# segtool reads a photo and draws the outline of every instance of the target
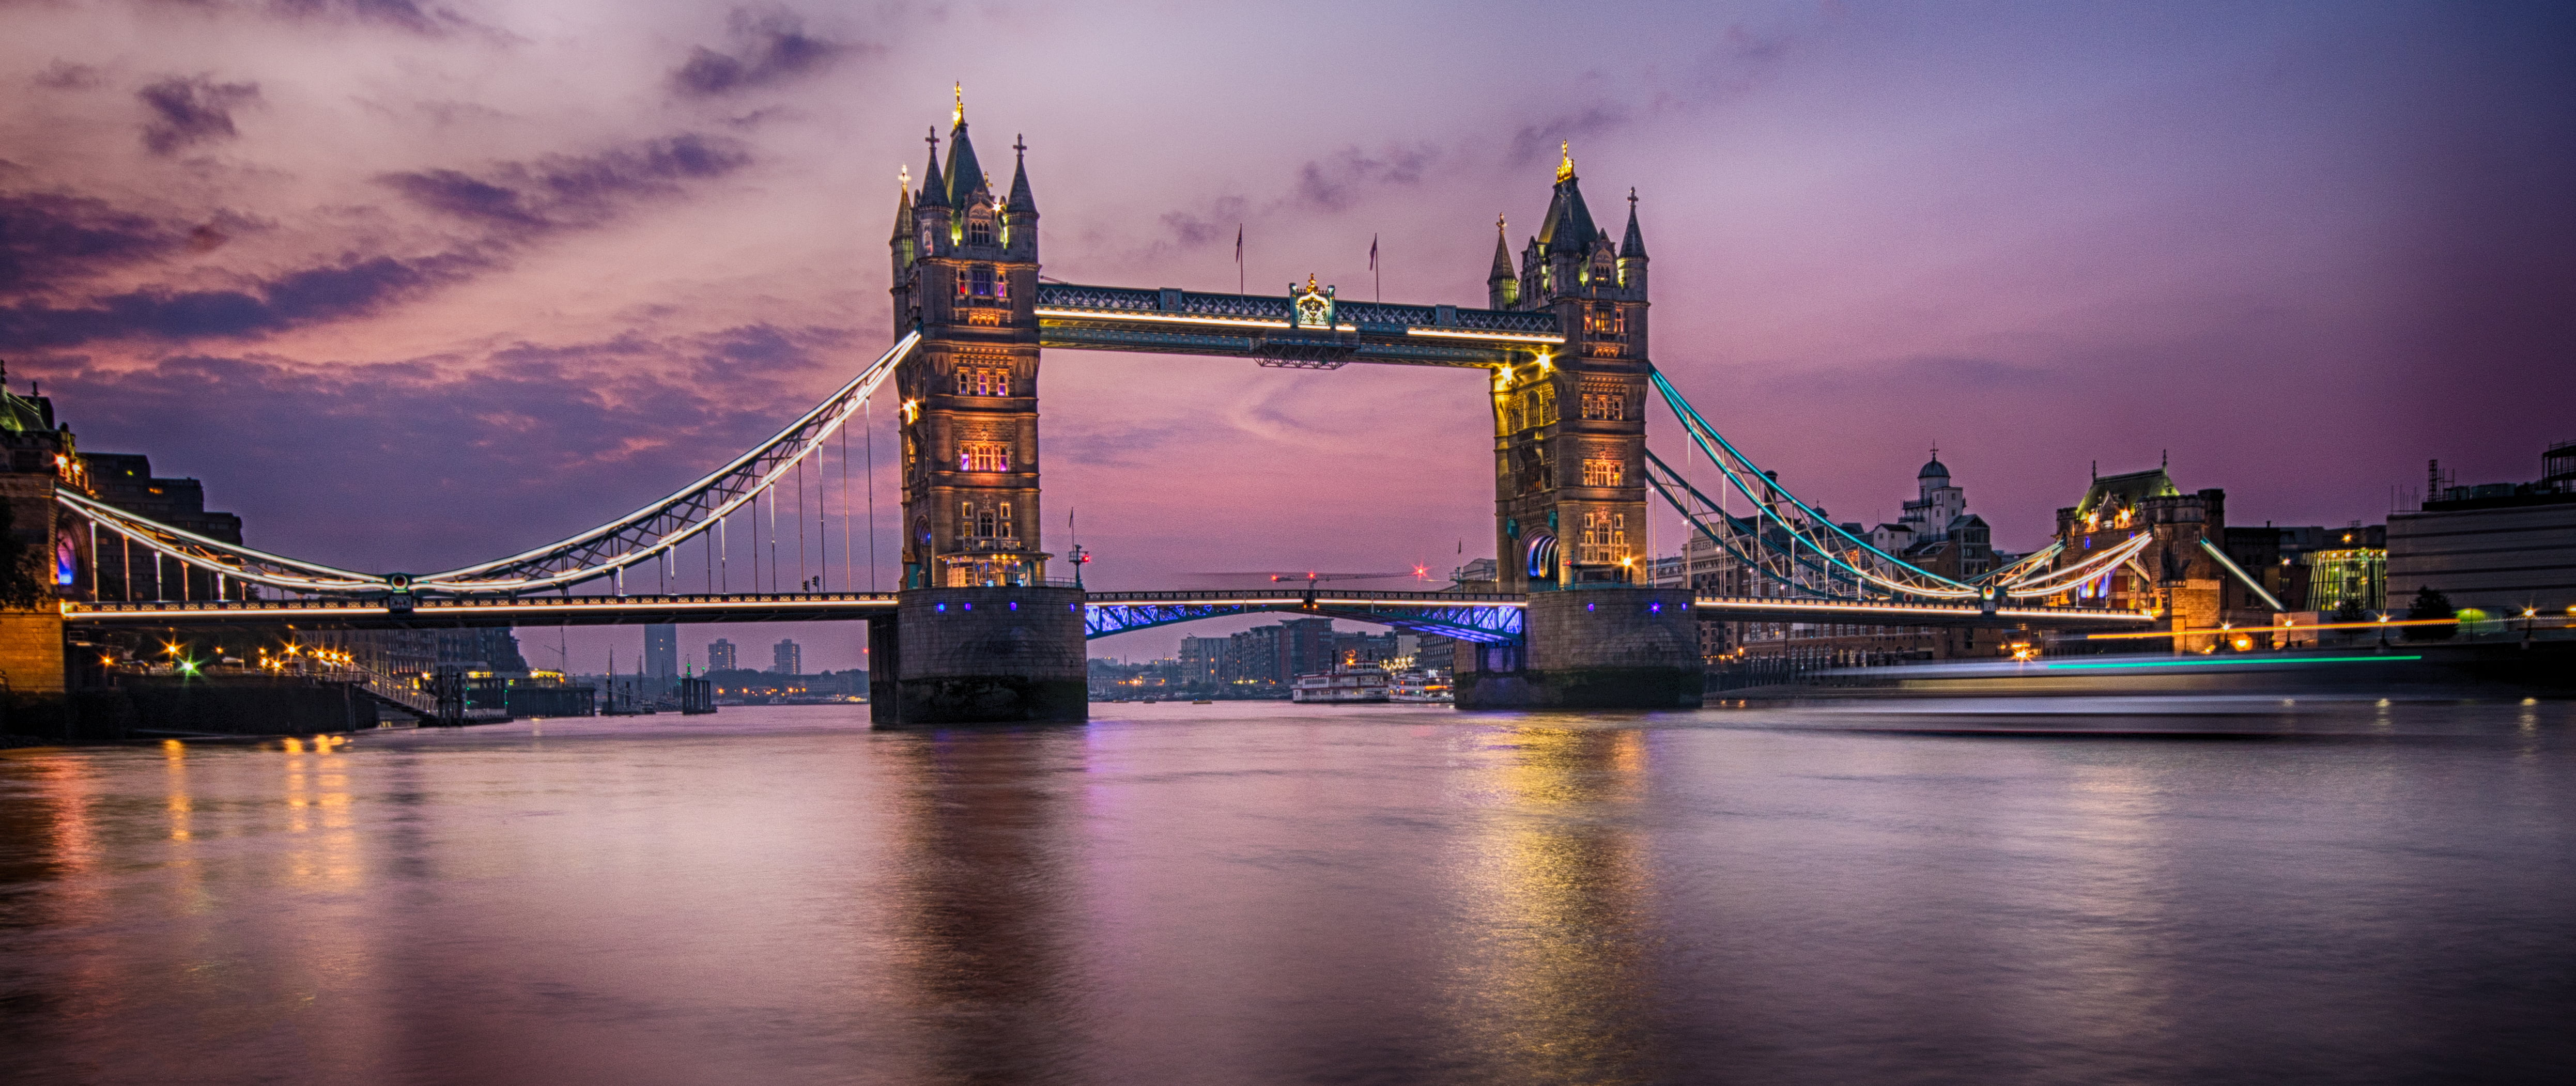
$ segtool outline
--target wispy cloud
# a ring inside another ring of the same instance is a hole
[[[257,83],[216,83],[206,75],[166,78],[142,88],[137,95],[152,113],[142,129],[143,145],[154,155],[169,155],[197,144],[232,139],[238,134],[232,115],[235,109],[261,100]]]
[[[728,26],[735,47],[730,51],[719,51],[701,46],[693,49],[688,60],[670,74],[673,90],[688,97],[711,97],[753,89],[821,71],[840,58],[868,47],[830,40],[807,32],[801,18],[782,9],[760,12],[739,8],[732,12]]]

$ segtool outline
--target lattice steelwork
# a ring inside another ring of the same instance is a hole
[[[1482,643],[1515,643],[1521,640],[1523,613],[1518,597],[1483,594],[1370,592],[1304,595],[1255,590],[1243,591],[1092,593],[1084,614],[1087,639],[1207,618],[1262,612],[1286,612],[1377,623],[1413,632],[1435,634]]]
[[[2055,546],[1985,575],[1962,581],[1926,571],[1881,550],[1820,514],[1748,459],[1700,415],[1659,371],[1650,378],[1698,451],[1745,500],[1751,512],[1741,518],[1730,514],[1650,453],[1647,480],[1700,534],[1714,541],[1790,595],[1822,599],[1888,599],[1979,600],[1993,606],[2005,599],[2033,599],[2054,595],[2130,561],[2152,543],[2154,537],[2143,531],[2075,566],[2051,571],[2044,566],[2060,552]]]
[[[660,558],[682,542],[703,533],[789,476],[854,414],[920,341],[912,332],[829,397],[768,440],[687,487],[615,521],[549,545],[490,562],[429,574],[370,574],[297,560],[211,539],[127,513],[68,490],[57,490],[57,501],[79,516],[152,552],[238,581],[302,593],[377,596],[510,594],[561,589],[620,574],[628,568]]]

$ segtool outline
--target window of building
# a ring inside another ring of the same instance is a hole
[[[957,384],[957,394],[979,396],[1007,396],[1011,394],[1010,370],[1003,367],[975,366],[960,366],[956,368]]]
[[[970,269],[971,296],[978,299],[989,299],[994,297],[994,285],[995,279],[992,267],[985,265],[977,265]]]
[[[959,448],[959,470],[971,472],[1006,472],[1011,470],[1008,444],[998,442],[961,442]]]
[[[1583,527],[1578,543],[1578,562],[1586,564],[1615,564],[1628,556],[1624,528],[1624,514],[1612,512],[1586,512],[1583,516]]]
[[[967,501],[960,504],[960,537],[968,539],[1016,539],[1011,502],[981,502]]]
[[[1625,398],[1623,394],[1612,392],[1586,392],[1580,396],[1580,410],[1582,419],[1615,421],[1624,419]]]
[[[956,274],[956,293],[958,298],[963,299],[969,298],[972,294],[971,285],[972,281],[970,273],[967,269],[959,268]]]
[[[1624,487],[1624,465],[1619,459],[1587,458],[1582,462],[1582,473],[1583,485],[1590,487]]]
[[[967,231],[969,244],[978,245],[991,245],[994,239],[994,225],[991,219],[985,215],[977,214],[969,217]]]
[[[1618,340],[1624,337],[1624,317],[1619,307],[1611,304],[1595,304],[1589,307],[1586,317],[1586,332],[1595,338]]]

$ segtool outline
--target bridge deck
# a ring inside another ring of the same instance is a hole
[[[423,599],[404,612],[370,600],[64,603],[66,622],[93,629],[240,627],[331,629],[378,629],[850,620],[893,613],[895,593],[779,593],[529,597],[513,599]],[[1302,612],[1454,633],[1475,640],[1516,638],[1524,596],[1494,593],[1250,589],[1246,590],[1091,592],[1086,599],[1093,636],[1228,614],[1259,612]],[[2090,609],[2005,607],[1990,615],[1967,605],[1703,596],[1694,601],[1694,613],[1711,620],[1892,626],[2018,626],[2036,629],[2147,629],[2161,621],[2151,614]]]

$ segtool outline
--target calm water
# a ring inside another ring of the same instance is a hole
[[[2568,1081],[2576,1018],[2576,706],[2249,703],[1921,704],[1855,710],[1738,709],[1655,716],[1500,717],[1389,707],[1106,705],[1088,729],[878,735],[842,708],[728,708],[716,718],[552,721],[441,732],[367,732],[347,746],[218,743],[0,755],[0,1077],[13,1082],[1220,1083]]]

